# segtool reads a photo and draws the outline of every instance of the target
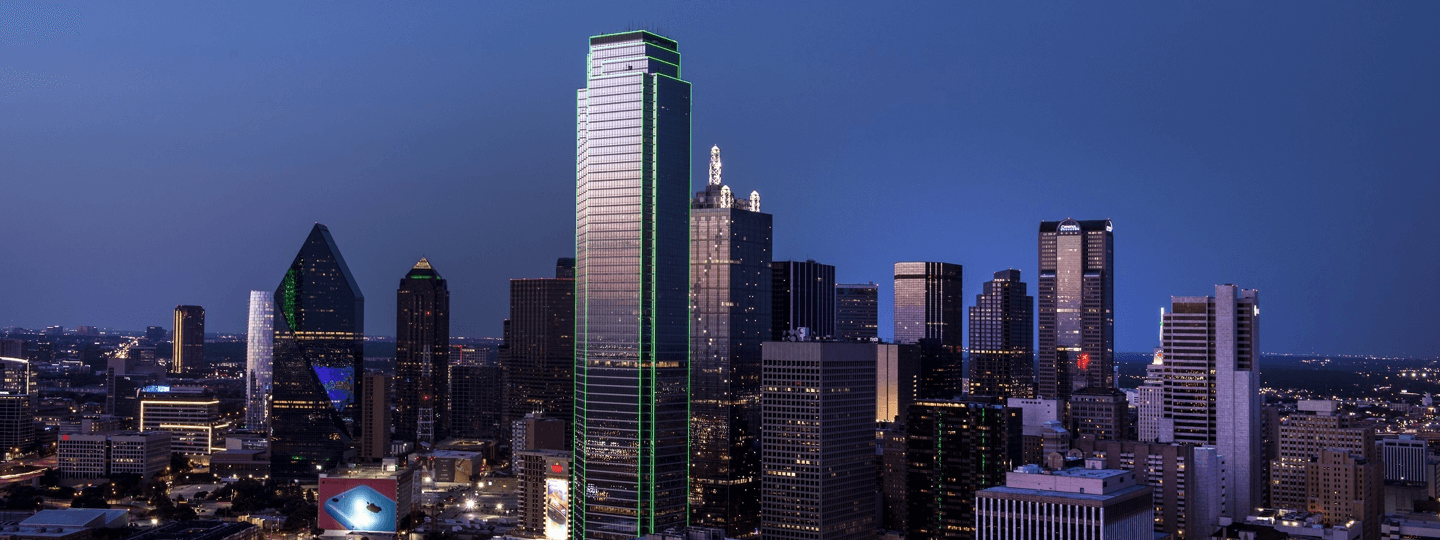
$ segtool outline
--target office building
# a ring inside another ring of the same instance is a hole
[[[1110,469],[1085,468],[1074,468],[1045,473],[1037,466],[1026,466],[1007,474],[1005,484],[980,491],[976,498],[976,540],[1000,540],[1042,538],[1054,540],[1153,540],[1156,536],[1153,529],[1154,509],[1151,500],[1151,488],[1137,478],[1136,472]]]
[[[896,343],[919,344],[921,353],[921,370],[920,397],[928,399],[951,399],[964,392],[963,349],[964,345],[963,326],[962,266],[956,264],[933,262],[899,262],[894,265],[894,333]]]
[[[569,452],[557,450],[517,450],[514,454],[513,467],[516,474],[519,536],[527,538],[543,538],[547,540],[563,540],[569,537],[568,530],[569,497],[571,490],[569,484],[571,461]]]
[[[975,496],[978,491],[1005,483],[1006,474],[1023,459],[1021,410],[1004,406],[997,398],[985,397],[972,400],[923,400],[911,405],[905,426],[907,437],[907,491],[909,540],[930,540],[948,538],[967,540],[975,538]]]
[[[363,370],[364,299],[327,227],[316,223],[275,291],[274,341],[271,416],[272,476],[281,479],[314,479],[319,471],[337,466],[356,435],[347,424],[357,421],[355,397],[362,391],[360,377]]]
[[[836,284],[836,338],[848,341],[869,341],[878,339],[878,285],[874,283],[864,284]]]
[[[1434,479],[1426,472],[1429,455],[1425,441],[1417,439],[1412,435],[1402,434],[1387,436],[1379,441],[1380,461],[1384,464],[1385,470],[1384,480],[1388,483],[1417,484],[1429,484]]]
[[[174,309],[171,373],[185,373],[190,370],[204,369],[204,330],[205,312],[202,306],[180,305]]]
[[[1331,449],[1359,456],[1367,461],[1378,462],[1376,451],[1376,434],[1373,428],[1359,423],[1354,417],[1337,410],[1337,403],[1329,400],[1302,400],[1297,403],[1297,410],[1284,419],[1279,428],[1278,459],[1271,462],[1269,484],[1272,507],[1302,510],[1308,507],[1308,483],[1307,470],[1325,449]]]
[[[567,425],[573,414],[573,396],[575,285],[573,277],[573,259],[561,259],[557,264],[556,278],[510,279],[510,310],[500,361],[505,379],[505,425],[509,425],[530,413],[539,412],[565,420]]]
[[[139,393],[139,429],[143,432],[159,431],[171,434],[171,450],[176,453],[195,455],[209,455],[221,442],[219,431],[229,427],[229,423],[222,418],[219,411],[220,400],[210,390],[199,387],[185,387],[161,385],[151,385],[142,388]]]
[[[32,450],[37,442],[34,411],[36,394],[31,365],[28,361],[17,358],[0,357],[0,456],[9,461]]]
[[[1114,309],[1113,298],[1114,271],[1112,223],[1108,220],[1067,220],[1041,222],[1039,230],[1039,270],[1037,320],[1039,326],[1037,387],[1039,397],[1067,401],[1075,389],[1086,387],[1114,388],[1113,354]]]
[[[749,198],[737,198],[723,180],[719,146],[711,148],[709,176],[705,189],[696,193],[691,204],[690,288],[691,306],[690,341],[690,525],[722,529],[732,538],[750,538],[760,526],[760,487],[759,418],[761,343],[771,337],[772,216],[759,211],[759,192],[752,192]]]
[[[1074,442],[1074,448],[1081,451],[1084,458],[1096,458],[1104,461],[1104,468],[1135,471],[1139,480],[1152,487],[1154,499],[1155,532],[1169,534],[1175,540],[1204,539],[1219,526],[1219,513],[1222,495],[1219,484],[1212,480],[1220,473],[1221,461],[1214,448],[1180,444],[1151,443],[1131,441],[1097,441],[1093,439],[1082,438]]]
[[[877,457],[880,462],[877,471],[880,489],[878,515],[877,520],[881,530],[903,534],[908,528],[908,510],[907,499],[908,479],[906,457],[907,437],[902,422],[885,422],[878,425],[876,431]]]
[[[271,291],[250,291],[247,332],[246,409],[246,429],[263,433],[269,433],[269,399],[272,391],[273,337],[274,304]]]
[[[1306,468],[1306,487],[1307,511],[1323,514],[1323,524],[1331,526],[1348,524],[1353,521],[1360,521],[1361,540],[1380,540],[1379,525],[1384,505],[1383,468],[1381,463],[1363,456],[1338,449],[1324,449]]]
[[[1075,437],[1089,437],[1101,440],[1114,440],[1129,439],[1129,407],[1124,392],[1114,388],[1087,387],[1074,391],[1069,399],[1070,428]]]
[[[828,339],[835,336],[835,268],[812,260],[802,261],[772,261],[772,299],[771,340],[776,341],[820,339]]]
[[[908,408],[918,398],[921,372],[920,348],[916,345],[871,343],[867,345],[874,349],[877,364],[876,387],[876,422],[903,422]]]
[[[1137,440],[1145,442],[1158,442],[1160,437],[1160,424],[1164,414],[1164,374],[1163,349],[1155,348],[1152,362],[1146,366],[1146,374],[1144,379],[1137,389],[1135,405],[1137,410]]]
[[[0,339],[0,357],[22,359],[25,357],[25,341],[17,339]]]
[[[564,450],[568,448],[569,439],[566,435],[566,428],[568,424],[565,419],[560,418],[548,417],[543,413],[527,413],[524,418],[512,422],[512,450]]]
[[[1023,431],[1022,444],[1023,451],[1021,464],[1043,464],[1048,453],[1044,448],[1045,425],[1054,421],[1067,436],[1064,449],[1068,450],[1068,433],[1060,422],[1063,405],[1055,400],[1032,398],[1011,398],[1004,399],[1007,406],[1021,410]]]
[[[4,518],[3,537],[9,540],[89,540],[97,538],[127,538],[130,512],[126,509],[68,508],[41,510],[25,518],[15,523],[12,513]],[[108,529],[102,533],[101,529]]]
[[[1011,398],[1034,398],[1034,357],[1033,336],[1034,330],[1033,297],[1026,294],[1026,286],[1019,270],[1010,269],[994,273],[994,280],[984,283],[982,292],[976,297],[976,304],[969,308],[969,381],[971,394]]]
[[[398,408],[393,398],[392,385],[396,384],[395,378],[380,374],[367,373],[363,377],[363,393],[360,398],[361,420],[359,459],[367,461],[379,461],[388,455],[392,436],[391,428],[393,424],[392,407]]]
[[[687,520],[688,356],[688,282],[690,158],[690,84],[680,78],[680,55],[677,42],[644,30],[590,37],[586,87],[577,91],[577,112],[575,432],[573,482],[586,499],[572,501],[572,536],[597,540],[626,540],[684,525]]]
[[[1159,428],[1159,442],[1174,442],[1214,446],[1227,464],[1221,479],[1226,495],[1222,516],[1241,520],[1262,501],[1264,476],[1259,377],[1259,311],[1257,290],[1241,290],[1233,285],[1217,285],[1213,297],[1172,297],[1171,312],[1163,315],[1162,342],[1164,389],[1164,409]]]
[[[493,361],[484,361],[480,363],[452,364],[449,368],[451,415],[451,436],[457,438],[478,439],[497,441],[510,434],[503,432],[502,422],[504,389],[502,367]]]
[[[150,346],[154,346],[162,342],[166,341],[169,336],[168,332],[161,326],[147,326],[145,334],[145,339]]]
[[[64,478],[81,479],[108,478],[112,475],[130,473],[152,478],[166,471],[170,464],[171,456],[171,435],[164,431],[141,432],[123,431],[91,434],[68,434],[60,436],[57,445],[57,468]]]
[[[423,256],[401,280],[397,292],[395,383],[396,387],[394,421],[396,439],[431,445],[449,437],[451,419],[448,398],[449,355],[450,351],[449,296],[446,281]]]
[[[763,473],[761,537],[767,540],[876,539],[875,395],[876,355],[874,344],[831,342],[769,342],[763,345],[762,448]]]

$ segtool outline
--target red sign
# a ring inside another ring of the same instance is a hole
[[[1087,353],[1082,353],[1078,359],[1078,365],[1079,369],[1083,371],[1087,370],[1090,363],[1090,355]]]
[[[551,467],[552,472],[558,474],[564,472],[563,466],[559,463],[552,463]]]

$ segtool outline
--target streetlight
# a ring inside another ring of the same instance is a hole
[[[465,506],[467,509],[471,509],[473,510],[475,508],[476,504],[475,500],[471,499],[467,499],[465,502]]]

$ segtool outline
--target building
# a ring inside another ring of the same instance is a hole
[[[160,326],[147,326],[145,334],[145,338],[148,343],[153,346],[167,340],[168,334],[164,328]]]
[[[1037,320],[1039,326],[1037,355],[1038,359],[1037,385],[1039,397],[1067,401],[1075,389],[1086,387],[1114,388],[1113,351],[1114,314],[1113,291],[1114,277],[1113,226],[1110,220],[1079,221],[1068,218],[1062,221],[1044,221],[1039,226],[1039,270]]]
[[[1004,406],[997,398],[987,397],[970,400],[924,400],[911,405],[905,426],[907,442],[906,456],[907,466],[908,540],[956,539],[969,540],[975,538],[975,496],[978,491],[1005,483],[1006,475],[1023,457],[1021,410]]]
[[[1129,407],[1124,392],[1114,388],[1088,387],[1072,392],[1069,402],[1070,424],[1071,430],[1076,437],[1090,437],[1102,440],[1114,440],[1129,439]]]
[[[1433,515],[1417,514],[1405,514],[1403,515],[1387,515],[1382,518],[1380,532],[1382,540],[1440,540],[1440,519]]]
[[[836,338],[848,341],[869,341],[878,339],[878,285],[874,283],[864,284],[836,284]]]
[[[1413,435],[1401,435],[1387,436],[1379,441],[1380,461],[1384,464],[1385,470],[1384,480],[1388,483],[1415,484],[1429,484],[1434,478],[1426,472],[1429,455],[1425,441],[1416,439]]]
[[[1154,510],[1151,501],[1151,488],[1140,481],[1134,471],[1092,468],[1086,467],[1044,473],[1038,466],[1026,466],[1007,474],[1005,484],[980,491],[976,497],[976,540],[1043,538],[1054,540],[1154,540]]]
[[[680,78],[680,55],[677,42],[644,30],[590,37],[586,87],[577,92],[576,297],[575,430],[573,482],[586,499],[573,501],[571,535],[598,540],[627,540],[687,523],[688,356],[688,282],[690,158],[690,84]]]
[[[562,259],[557,262],[556,278],[510,279],[510,312],[500,361],[505,379],[504,422],[507,426],[533,412],[539,412],[568,421],[573,416],[573,395],[575,286],[573,259]]]
[[[0,455],[6,462],[33,450],[36,440],[34,401],[36,396],[31,365],[28,361],[17,358],[0,357]]]
[[[247,334],[246,429],[264,433],[269,433],[269,403],[272,390],[274,340],[274,301],[271,291],[250,291]]]
[[[761,364],[761,343],[772,335],[772,268],[772,216],[759,211],[759,194],[753,190],[749,198],[736,198],[728,185],[723,184],[720,150],[717,145],[711,148],[709,176],[705,189],[696,193],[691,204],[690,287],[691,309],[690,338],[690,524],[697,526],[722,529],[732,538],[751,538],[760,525],[760,489],[759,412]]]
[[[411,464],[429,481],[438,484],[468,484],[478,478],[485,468],[485,454],[481,452],[442,449],[410,454]]]
[[[151,528],[125,539],[126,540],[262,540],[265,536],[260,528],[250,523],[223,521],[179,521]]]
[[[129,525],[129,512],[124,509],[69,508],[42,510],[18,522],[0,529],[0,538],[7,540],[89,540],[96,537],[99,529],[123,529]]]
[[[1062,406],[1058,401],[1051,399],[1025,398],[1005,398],[1006,406],[1021,410],[1023,430],[1022,445],[1023,451],[1021,464],[1043,464],[1048,453],[1044,450],[1044,439],[1045,427],[1048,422],[1055,422],[1063,430],[1063,426],[1060,422]],[[1066,431],[1067,438],[1065,449],[1068,449],[1068,431]]]
[[[414,486],[414,469],[397,467],[394,461],[388,460],[384,465],[340,468],[318,475],[318,514],[317,527],[331,534],[341,532],[395,533],[399,531],[400,521],[411,513],[414,495],[419,492]]]
[[[57,466],[61,475],[66,478],[87,479],[108,478],[112,475],[129,473],[138,474],[146,478],[152,478],[166,471],[170,465],[171,453],[171,435],[163,431],[142,432],[124,431],[103,433],[62,435],[57,442]]]
[[[1083,438],[1074,442],[1074,448],[1081,451],[1084,457],[1104,460],[1104,468],[1135,471],[1139,480],[1153,488],[1154,532],[1169,534],[1175,540],[1204,539],[1219,526],[1219,513],[1222,495],[1219,484],[1213,481],[1222,466],[1214,447],[1200,447],[1184,444],[1171,444],[1128,441],[1097,441],[1093,439]]]
[[[171,451],[191,455],[208,455],[222,442],[218,432],[230,426],[221,416],[219,409],[220,401],[211,390],[199,387],[186,387],[162,385],[151,385],[142,388],[139,394],[139,419],[137,424],[142,432],[165,432],[171,436]]]
[[[835,270],[834,266],[817,263],[813,260],[802,261],[772,261],[772,296],[771,341],[826,339],[835,336],[836,306]]]
[[[1380,540],[1380,521],[1384,505],[1383,470],[1381,463],[1343,450],[1325,449],[1306,468],[1306,510],[1323,515],[1322,523],[1329,526],[1344,525],[1359,520],[1362,540]]]
[[[497,441],[510,434],[503,432],[502,420],[504,391],[503,371],[500,365],[492,360],[479,363],[453,364],[449,366],[450,401],[451,405],[451,437]]]
[[[1164,414],[1164,376],[1163,349],[1156,347],[1152,362],[1146,366],[1146,377],[1136,390],[1136,399],[1134,404],[1137,410],[1137,440],[1144,442],[1158,442],[1160,437],[1160,424]]]
[[[977,395],[1022,398],[1035,398],[1033,334],[1034,330],[1034,298],[1028,295],[1019,270],[1010,269],[994,273],[994,280],[984,283],[982,292],[976,297],[976,304],[969,308],[969,393]]]
[[[875,395],[876,357],[874,344],[831,342],[770,342],[763,344],[762,407],[762,514],[761,537],[767,540],[876,539]]]
[[[1376,435],[1373,428],[1360,424],[1349,415],[1338,411],[1336,402],[1325,400],[1303,400],[1297,403],[1297,410],[1282,421],[1279,430],[1278,458],[1270,463],[1270,494],[1272,507],[1300,510],[1308,508],[1308,469],[1324,450],[1331,449],[1358,455],[1369,461],[1377,461],[1375,445]]]
[[[516,475],[520,535],[529,538],[543,538],[547,540],[566,540],[569,536],[570,456],[570,452],[555,450],[519,450],[514,453],[513,465]]]
[[[238,479],[249,478],[264,479],[269,477],[270,473],[271,459],[268,449],[231,448],[227,441],[227,446],[225,450],[213,453],[210,457],[210,472],[222,479],[234,478]]]
[[[392,385],[397,384],[395,379],[387,375],[368,373],[363,376],[363,393],[360,397],[361,421],[359,459],[367,461],[379,461],[388,455],[392,435],[390,429],[393,424],[392,407],[398,409],[399,405],[393,398]]]
[[[897,262],[894,266],[894,333],[895,343],[918,344],[921,350],[921,370],[920,397],[928,399],[950,399],[964,392],[963,350],[964,346],[963,323],[962,266],[957,264],[934,262]]]
[[[204,330],[205,312],[202,306],[178,305],[174,311],[171,373],[185,373],[189,370],[203,369],[205,365],[204,360]]]
[[[338,466],[356,435],[346,424],[357,421],[355,397],[362,392],[360,377],[363,371],[364,299],[327,227],[316,223],[275,291],[274,341],[271,416],[272,476],[281,479],[313,479],[318,471]]]
[[[876,422],[903,422],[908,407],[918,398],[921,372],[921,360],[919,347],[915,345],[883,344],[877,342],[869,344],[875,352],[877,366],[876,385]]]
[[[1361,529],[1358,523],[1344,524],[1326,527],[1320,514],[1299,510],[1258,508],[1242,521],[1237,521],[1221,528],[1208,538],[1212,540],[1267,540],[1274,539],[1297,540],[1361,540]],[[1415,537],[1402,537],[1408,539]]]
[[[566,434],[567,422],[561,418],[548,417],[543,413],[528,413],[525,417],[512,423],[512,450],[567,450],[569,440]]]
[[[395,438],[430,445],[450,437],[450,423],[448,371],[450,350],[449,295],[446,281],[423,256],[402,279],[397,290],[395,387],[395,409],[394,416]]]
[[[1214,297],[1172,297],[1171,312],[1162,316],[1162,342],[1164,390],[1164,406],[1158,442],[1174,442],[1214,446],[1227,464],[1221,479],[1226,493],[1222,515],[1238,521],[1261,503],[1264,483],[1259,374],[1259,322],[1258,291],[1217,284]]]
[[[907,494],[908,484],[906,454],[907,438],[903,424],[896,422],[879,423],[876,431],[877,457],[879,461],[877,482],[880,487],[877,522],[881,530],[901,534],[908,529],[907,521],[908,515]]]

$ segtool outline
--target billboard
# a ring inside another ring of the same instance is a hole
[[[397,481],[392,478],[320,478],[319,490],[318,526],[322,529],[393,533],[397,531],[397,506],[396,497]]]
[[[546,540],[566,540],[569,536],[568,524],[569,504],[569,480],[562,478],[546,478],[545,511],[546,518],[544,532]]]

